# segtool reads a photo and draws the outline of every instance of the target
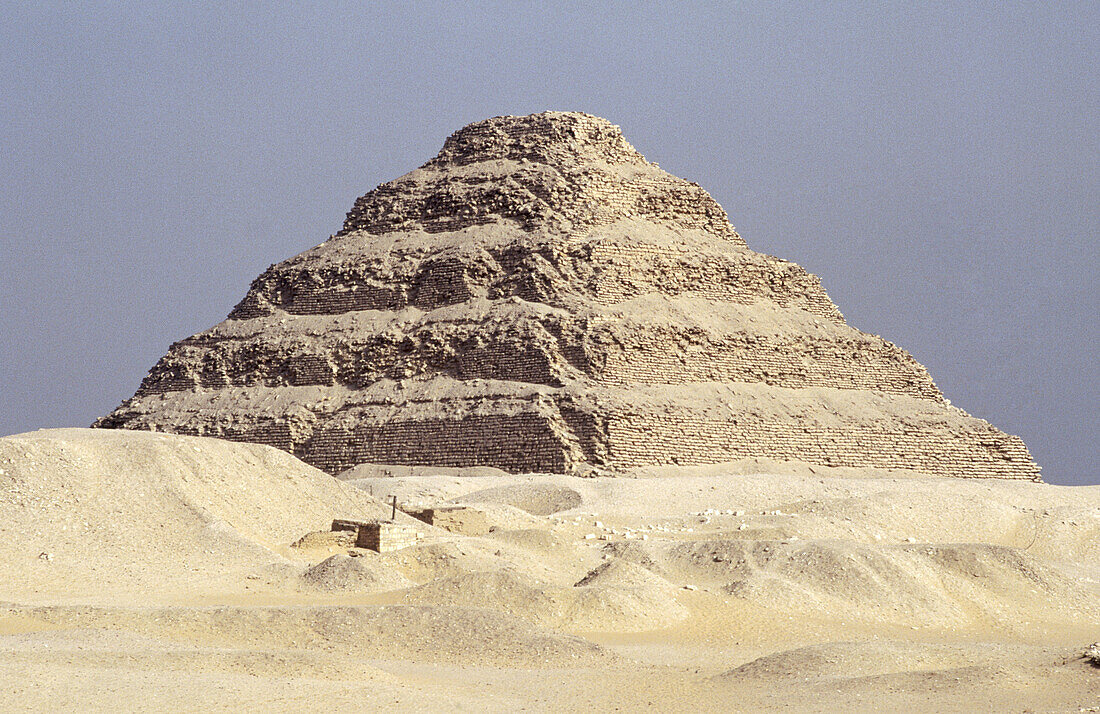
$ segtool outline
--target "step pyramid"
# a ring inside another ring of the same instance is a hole
[[[512,472],[621,472],[648,465],[692,465],[759,457],[831,466],[901,469],[939,475],[1038,479],[1038,470],[1022,441],[948,404],[923,367],[897,345],[849,327],[815,276],[793,263],[749,250],[718,203],[698,185],[671,175],[648,161],[606,120],[578,112],[495,117],[469,125],[449,137],[435,159],[357,199],[338,235],[260,274],[224,323],[174,344],[145,378],[136,394],[94,426],[205,435],[277,446],[332,474],[363,463],[497,467]]]

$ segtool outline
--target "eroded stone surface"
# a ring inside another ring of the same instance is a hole
[[[756,457],[972,477],[1039,478],[1023,442],[947,404],[922,365],[892,343],[849,327],[816,278],[793,263],[749,250],[716,201],[697,185],[670,175],[644,159],[610,122],[583,114],[549,112],[525,117],[499,117],[472,124],[451,136],[434,160],[358,199],[337,236],[260,274],[224,323],[172,345],[132,397],[95,426],[161,430],[272,444],[334,474],[363,462],[499,467],[511,471],[573,472],[591,467],[614,471],[655,464],[695,464]]]

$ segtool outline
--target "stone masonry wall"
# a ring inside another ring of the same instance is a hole
[[[701,254],[688,246],[670,247],[602,242],[575,243],[557,250],[541,246],[511,246],[466,256],[410,256],[383,266],[371,263],[356,267],[274,266],[254,281],[247,296],[230,315],[230,319],[246,319],[271,314],[276,308],[292,314],[338,314],[358,310],[397,310],[411,306],[429,310],[479,297],[502,299],[513,297],[565,307],[579,300],[591,300],[600,305],[611,305],[652,292],[670,295],[697,294],[712,300],[748,304],[765,299],[783,307],[795,307],[841,324],[844,318],[822,288],[819,280],[796,264],[747,251]],[[392,280],[380,285],[375,274],[383,268],[392,273]]]
[[[697,294],[716,301],[748,304],[765,299],[784,307],[793,307],[841,324],[844,317],[822,288],[818,278],[808,273],[798,265],[760,254],[726,255],[717,254],[699,255],[686,248],[676,249],[644,245],[600,244],[593,247],[590,260],[600,267],[593,297],[598,303],[611,305],[652,292],[676,295],[688,293]],[[638,269],[648,264],[653,267],[647,269]]]
[[[926,371],[904,352],[884,342],[881,346],[860,345],[847,347],[823,341],[801,340],[797,342],[751,336],[733,335],[719,341],[699,340],[684,350],[674,339],[654,340],[630,349],[621,349],[609,354],[595,378],[603,384],[622,386],[634,384],[688,384],[696,382],[757,382],[788,388],[826,387],[831,388],[878,391],[919,397],[942,402],[942,395]]]
[[[254,425],[251,431],[226,431],[218,437],[270,444],[292,452],[329,473],[338,473],[361,463],[428,464],[443,466],[493,466],[513,472],[567,473],[585,462],[620,471],[653,464],[694,465],[756,457],[807,462],[837,467],[914,470],[933,475],[996,478],[1038,478],[1039,473],[1022,441],[987,425],[962,429],[944,424],[906,424],[902,422],[850,423],[838,428],[803,424],[777,416],[769,417],[740,414],[723,421],[686,414],[634,413],[611,416],[602,435],[592,419],[576,421],[575,443],[590,445],[579,453],[546,417],[533,413],[475,416],[454,420],[403,421],[357,426],[353,429],[323,427],[295,446],[289,443],[286,425]],[[590,451],[593,444],[602,446],[600,453]]]
[[[460,379],[507,380],[554,386],[585,377],[604,385],[685,384],[696,382],[758,382],[791,388],[816,387],[876,390],[942,401],[942,396],[925,370],[905,352],[882,339],[853,333],[843,341],[808,336],[774,337],[741,332],[719,335],[678,327],[638,324],[624,330],[615,322],[584,320],[563,324],[560,318],[514,320],[501,324],[438,322],[399,332],[387,331],[346,341],[300,339],[276,344],[262,338],[236,339],[191,338],[173,346],[143,380],[138,396],[197,389],[261,386],[344,386],[358,389],[384,378],[399,380],[438,374]]]
[[[695,465],[751,457],[802,461],[830,466],[863,467],[882,469],[910,469],[934,475],[997,478],[1039,478],[1039,472],[1021,440],[990,427],[957,432],[932,425],[906,427],[897,423],[878,424],[852,423],[840,428],[814,427],[790,421],[767,421],[744,414],[726,422],[648,414],[611,419],[609,426],[610,467],[624,469],[653,464]],[[653,443],[663,444],[659,453],[652,450]]]
[[[334,427],[320,429],[300,450],[300,457],[328,473],[338,473],[361,463],[428,464],[443,466],[492,466],[513,472],[567,473],[576,460],[565,441],[545,417],[530,412],[509,416],[500,415],[470,416],[454,420],[394,421],[384,424],[362,424],[352,428]]]

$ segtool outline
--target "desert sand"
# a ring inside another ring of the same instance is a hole
[[[627,479],[512,474],[489,468],[361,467],[334,478],[273,447],[150,432],[60,429],[0,438],[0,710],[213,711],[430,710],[463,711],[1099,711],[1100,670],[1082,654],[1100,635],[1100,487],[1071,488],[1019,480],[881,477],[876,472],[754,462],[640,470]],[[471,536],[430,526],[398,511],[397,520],[420,532],[416,545],[385,553],[362,550],[329,529],[333,518],[389,518],[392,495],[404,509],[462,503],[485,517],[490,532]]]

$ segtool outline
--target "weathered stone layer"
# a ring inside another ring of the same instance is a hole
[[[842,389],[871,389],[938,400],[943,399],[923,367],[902,350],[880,338],[806,316],[787,330],[766,329],[752,319],[767,311],[717,307],[700,298],[667,299],[646,299],[628,320],[612,308],[594,306],[576,313],[521,301],[470,300],[461,305],[425,313],[417,311],[361,313],[343,324],[332,317],[257,318],[233,321],[233,328],[217,328],[176,343],[144,379],[137,396],[180,390],[259,386],[268,387],[317,385],[362,388],[383,377],[396,380],[442,374],[457,379],[511,380],[555,386],[586,378],[597,384],[679,384],[697,382],[760,382],[788,387],[830,387]],[[719,328],[689,318],[691,309],[709,309],[724,315]]]
[[[226,406],[197,405],[192,393],[178,392],[148,397],[157,409],[119,415],[131,429],[159,427],[149,414],[170,413],[180,416],[172,431],[273,444],[333,474],[364,462],[453,466],[493,466],[516,472],[572,472],[590,465],[617,472],[652,464],[691,465],[753,457],[796,460],[831,466],[918,471],[934,475],[1034,479],[1039,475],[1022,441],[960,411],[929,400],[880,393],[870,400],[847,391],[821,388],[796,390],[764,385],[693,384],[674,389],[561,388],[534,385],[518,390],[506,382],[487,382],[443,403],[430,397],[433,385],[422,383],[412,395],[389,390],[294,389],[270,390],[267,406],[249,400],[245,390],[226,390]],[[291,406],[286,417],[257,417],[279,401]],[[300,408],[307,401],[325,404],[317,414]]]
[[[394,241],[376,245],[361,238],[356,246],[342,246],[347,238],[333,238],[331,250],[315,249],[267,270],[253,282],[248,294],[229,316],[243,320],[280,310],[293,314],[334,314],[362,310],[398,310],[408,307],[429,310],[477,298],[500,299],[514,297],[564,308],[591,302],[607,306],[653,292],[670,295],[699,294],[717,301],[749,304],[767,299],[781,306],[801,308],[826,319],[842,322],[843,317],[824,291],[818,279],[795,264],[745,249],[668,231],[657,234],[664,240],[650,242],[624,233],[640,226],[628,221],[614,229],[587,234],[583,239],[568,240],[519,234],[510,242],[481,245],[476,234],[447,236],[462,243],[433,248]],[[328,253],[340,249],[346,260],[333,263]],[[642,230],[652,233],[654,227],[642,225]]]

